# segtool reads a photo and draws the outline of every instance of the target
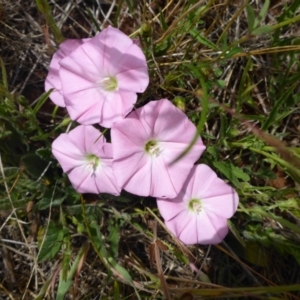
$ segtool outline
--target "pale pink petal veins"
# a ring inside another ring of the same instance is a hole
[[[127,54],[123,56],[121,60],[118,65],[117,77],[119,84],[120,91],[121,90],[133,91],[139,93],[144,92],[147,87],[149,83],[149,79],[148,70],[145,57],[143,53],[139,47],[133,44],[128,50]]]
[[[111,143],[106,143],[106,140],[102,134],[102,137],[98,139],[97,137],[97,141],[93,144],[92,150],[91,148],[91,153],[99,157],[103,160],[103,159],[110,160],[113,158],[113,151]],[[109,162],[112,164],[112,161]]]
[[[130,168],[131,172],[127,171],[127,173],[124,168],[128,160],[118,165],[118,169],[124,170],[123,175],[119,172],[115,173],[118,182],[123,188],[125,190],[134,194],[141,196],[147,196],[150,194],[151,186],[151,162],[147,159],[145,154],[137,154],[133,156],[141,158],[135,162]],[[115,172],[116,168],[113,168],[114,172]]]
[[[165,131],[161,138],[161,129],[156,133],[152,131],[156,124],[164,122],[170,122],[172,126],[178,127],[191,128],[196,135],[196,128],[183,113],[184,119],[180,119],[180,122],[173,123],[172,114],[182,117],[177,110],[173,110],[174,105],[167,100],[162,100],[151,102],[129,114],[126,119],[113,125],[111,132],[114,152],[114,162],[113,167],[116,173],[120,166],[124,172],[124,165],[133,170],[120,174],[124,189],[132,193],[138,194],[134,190],[135,186],[146,179],[150,181],[142,185],[148,188],[142,192],[140,186],[138,195],[147,196],[175,198],[180,191],[194,163],[200,156],[205,148],[200,138],[196,142],[195,146],[191,149],[187,155],[174,164],[170,163],[185,151],[191,141],[181,137],[181,135],[190,135],[184,130],[167,130],[171,136],[170,141],[165,129]],[[143,159],[147,159],[149,162],[142,165],[138,164],[134,161],[133,153],[144,152]],[[157,144],[156,153],[146,153],[145,145],[150,141]],[[165,113],[161,114],[161,106],[164,105],[170,108],[168,116],[165,108]],[[185,122],[190,122],[191,125],[186,126]],[[165,125],[164,129],[171,126]],[[164,121],[156,121],[160,118]],[[130,166],[133,164],[134,168]],[[135,174],[128,177],[131,174]]]
[[[71,183],[75,190],[80,193],[93,193],[97,194],[101,192],[100,191],[97,186],[96,182],[97,178],[95,174],[92,172],[92,168],[88,164],[84,164],[71,170],[67,173]]]
[[[189,185],[190,189],[187,188],[186,192],[189,193],[192,198],[197,198],[201,199],[203,203],[203,207],[206,211],[210,211],[219,216],[225,218],[230,218],[235,212],[237,208],[239,200],[238,196],[235,190],[225,182],[221,179],[217,177],[217,175],[211,168],[204,164],[200,164],[193,168],[189,178],[194,178],[194,183]]]
[[[86,38],[84,39],[68,39],[63,42],[59,45],[59,48],[63,54],[62,57],[65,57],[69,55],[81,45],[86,42],[90,40],[90,38]]]
[[[118,123],[114,123],[111,129],[111,134],[113,149],[114,156],[114,160],[117,161],[122,158],[128,157],[135,153],[144,153],[144,145],[148,138],[147,132],[143,128],[139,119],[136,118],[134,112],[125,119]]]
[[[60,61],[59,75],[61,79],[62,89],[65,103],[71,118],[85,125],[97,123],[105,127],[111,127],[113,123],[123,119],[132,109],[137,99],[136,92],[140,92],[144,91],[148,84],[149,80],[148,71],[145,56],[139,47],[133,44],[132,40],[119,30],[109,26],[109,27],[93,38],[79,47],[69,55]],[[111,89],[103,84],[110,80],[116,80],[116,85]]]
[[[112,170],[112,162],[111,158],[110,160],[101,159],[101,166],[97,169],[95,173],[96,177],[95,181],[98,191],[102,193],[109,193],[116,196],[120,194],[121,190],[120,186],[118,185],[116,181],[115,176]]]
[[[53,154],[57,159],[68,176],[74,188],[81,193],[110,193],[114,195],[120,195],[121,188],[117,183],[112,170],[113,153],[111,144],[105,143],[105,139],[101,132],[92,126],[86,126],[80,125],[67,134],[63,134],[56,139],[52,145],[52,150]]]
[[[95,89],[88,89],[90,90],[81,91],[76,93],[70,94],[65,96],[65,101],[67,105],[66,107],[71,119],[85,125],[99,123],[99,121],[103,119],[103,106],[105,97],[105,92]]]
[[[45,91],[47,92],[51,89],[53,89],[49,97],[55,105],[62,107],[65,107],[65,105],[61,89],[61,82],[58,69],[54,69],[50,67],[47,77],[45,81]]]
[[[170,200],[168,199],[157,198],[157,205],[161,215],[165,221],[168,221],[174,218],[183,211],[185,211],[186,207],[182,199],[185,195],[181,191],[178,196]]]
[[[101,76],[103,76],[101,65],[96,65],[97,61],[100,61],[101,53],[95,51],[94,47],[88,42],[79,47],[68,56],[60,61],[60,68],[59,72],[61,80],[63,93],[68,94],[73,93],[84,90],[97,87],[97,83],[101,80]],[[91,53],[94,53],[95,57],[91,56]]]
[[[227,220],[222,218],[217,217],[212,214],[209,214],[204,211],[197,216],[190,217],[190,222],[183,229],[178,236],[180,240],[186,244],[217,244],[221,242],[225,237],[228,232]],[[179,219],[176,221],[180,223],[183,221]]]
[[[83,153],[70,141],[68,135],[66,134],[62,134],[57,138],[56,138],[52,144],[52,150],[53,154],[59,162],[62,167],[64,172],[66,172],[73,168],[78,166],[81,165],[85,157]]]
[[[117,163],[114,159],[113,166],[113,170],[116,179],[119,185],[127,191],[133,193],[137,195],[148,196],[150,191],[151,177],[151,165],[149,161],[144,153],[139,152],[134,154],[130,156],[130,160],[126,157],[118,160]]]
[[[153,125],[153,131],[155,135],[159,136],[161,140],[165,142],[190,143],[192,139],[196,133],[196,128],[194,124],[189,120],[185,114],[168,100],[166,99],[162,99],[158,101],[152,101],[149,106],[145,107],[145,113],[150,119],[153,110],[160,117],[155,119],[155,123]]]
[[[104,113],[102,119],[100,122],[102,126],[107,127],[111,127],[113,123],[123,120],[128,113],[132,110],[133,105],[133,101],[135,102],[137,98],[137,94],[132,94],[131,102],[130,104],[127,100],[127,94],[125,93],[126,98],[125,99],[122,97],[122,93],[120,92],[114,91],[116,92],[107,92],[103,106],[103,111],[105,111],[105,115]]]
[[[49,67],[49,71],[45,81],[45,92],[49,91],[51,89],[55,89],[50,93],[50,98],[57,106],[65,107],[63,96],[61,89],[61,80],[59,76],[59,71],[60,67],[59,63],[61,59],[67,56],[79,46],[84,42],[89,39],[82,39],[75,40],[71,39],[67,40],[60,44],[59,48],[54,54],[50,63]]]
[[[124,90],[120,90],[119,93],[122,99],[123,113],[124,118],[131,112],[137,100],[137,94],[133,92]]]
[[[233,189],[216,175],[214,171],[207,166],[203,165],[196,165],[192,170],[187,179],[180,193],[173,199],[164,199],[158,198],[157,203],[161,214],[165,221],[167,227],[183,242],[187,244],[215,244],[221,242],[225,237],[228,232],[227,219],[231,217],[237,209],[238,201],[238,195]],[[190,207],[190,200],[200,201],[200,211],[192,211],[193,207]]]
[[[112,73],[109,75],[116,75],[120,70],[119,63],[124,56],[126,56],[127,51],[133,44],[132,40],[126,35],[119,30],[110,26],[105,29],[91,40],[91,43],[98,48],[102,50],[104,54],[103,59],[103,67],[107,73]],[[129,57],[126,58],[129,59]]]
[[[228,232],[227,219],[218,217],[213,214],[209,214],[204,211],[202,211],[198,216],[193,213],[185,211],[181,211],[172,219],[165,221],[167,228],[184,243],[188,245],[199,244],[218,244],[224,239]]]
[[[74,148],[74,149],[78,149],[82,154],[88,153],[86,146],[86,140],[88,139],[87,134],[91,135],[92,134],[95,136],[100,134],[100,132],[93,127],[89,126],[78,126],[72,130],[67,134],[67,138]],[[94,140],[96,140],[96,137],[94,137]]]
[[[167,99],[163,99],[158,101],[152,101],[147,104],[142,111],[139,112],[139,116],[143,122],[144,126],[148,128],[147,134],[155,136],[161,145],[163,150],[162,155],[164,155],[168,164],[172,162],[187,149],[188,145],[191,143],[197,132],[195,125],[191,122],[183,112],[176,107]],[[194,147],[177,163],[180,164],[185,161],[196,161],[206,149],[199,135]]]
[[[104,146],[111,148],[111,144],[106,144],[106,140],[102,133],[91,126],[79,126],[76,128],[83,128],[82,134],[84,138],[83,144],[85,153],[97,154],[101,154],[96,156],[101,157],[102,157],[103,153],[103,151],[98,151],[103,149],[101,148]],[[78,142],[79,139],[80,141],[80,138],[76,136]],[[108,158],[112,158],[112,149],[111,152],[111,156]],[[75,145],[76,141],[74,141]],[[76,146],[80,147],[79,145]]]
[[[190,185],[190,188],[188,192],[195,196],[197,196],[201,198],[206,197],[207,193],[211,192],[211,186],[217,178],[218,178],[216,173],[208,166],[204,164],[200,164],[196,166],[195,166],[192,171],[189,178],[193,177],[195,178],[194,183],[193,185]],[[218,190],[214,189],[213,193],[218,193]],[[220,195],[222,195],[222,191],[220,191]]]
[[[130,91],[138,93],[140,93],[144,92],[147,87],[149,83],[149,78],[148,73],[146,73],[144,69],[140,70],[141,69],[132,69],[126,72],[118,73],[116,77],[118,81],[118,87],[120,91],[124,90],[125,91]]]

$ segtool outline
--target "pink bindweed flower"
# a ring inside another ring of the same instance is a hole
[[[107,127],[111,127],[114,122],[122,120],[132,109],[137,99],[137,93],[144,92],[149,82],[148,70],[145,56],[140,48],[126,35],[116,28],[110,26],[85,43],[80,46],[69,55],[61,60],[59,72],[65,104],[71,119],[85,125],[98,123],[102,126]]]
[[[239,200],[237,193],[234,189],[218,177],[214,171],[204,164],[194,166],[181,191],[175,199],[166,199],[158,198],[156,203],[168,229],[184,243],[189,245],[194,244],[215,244],[219,243],[224,239],[228,232],[227,219],[233,216],[237,208]]]
[[[49,67],[49,72],[46,78],[45,83],[45,92],[49,91],[51,89],[55,89],[50,93],[50,98],[57,106],[65,107],[65,104],[61,88],[61,81],[59,75],[60,63],[59,65],[60,60],[67,56],[83,43],[90,39],[70,39],[61,43],[58,50],[54,54],[51,60]]]
[[[176,158],[185,151],[197,132],[196,128],[183,112],[176,107],[167,99],[163,99],[158,101],[152,101],[129,114],[126,119],[113,124],[111,131],[113,149],[114,155],[113,168],[115,176],[119,185],[127,191],[137,195],[144,196],[162,197],[173,198],[179,193],[187,177],[195,162],[203,152],[205,148],[200,137],[197,139],[196,143],[190,151],[182,158],[173,164],[171,164]]]
[[[52,143],[52,153],[61,165],[63,170],[68,176],[75,190],[76,190],[80,193],[108,193],[119,196],[121,189],[117,184],[112,169],[112,147],[110,143],[106,143],[104,136],[97,129],[92,126],[85,126],[81,125],[67,133],[62,134]]]

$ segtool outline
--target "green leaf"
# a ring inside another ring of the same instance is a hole
[[[92,12],[90,8],[87,8],[86,10],[92,22],[95,26],[98,32],[101,32],[101,29],[99,25],[99,21],[97,21],[94,17]]]
[[[255,29],[250,33],[253,35],[260,35],[272,32],[273,30],[274,32],[274,28],[270,26],[266,25],[267,26],[262,26]]]
[[[118,281],[114,281],[114,299],[117,300],[121,300],[120,295],[120,289]]]
[[[246,246],[244,249],[244,253],[243,258],[249,262],[257,266],[266,267],[267,267],[270,261],[267,253],[265,249],[261,245],[256,242],[250,241],[246,241]]]
[[[20,168],[16,167],[6,167],[4,168],[3,169],[4,173],[4,177],[5,181],[8,181],[12,179],[16,178],[16,177],[19,173],[20,172]],[[2,184],[4,180],[1,177],[0,182],[0,184]]]
[[[287,220],[280,216],[278,216],[273,213],[265,211],[262,207],[257,206],[251,209],[248,209],[249,212],[250,210],[262,216],[267,217],[274,220],[278,222],[282,225],[298,234],[300,234],[300,227],[297,225]]]
[[[200,32],[199,32],[194,28],[190,30],[189,31],[189,32],[192,36],[196,38],[196,39],[199,43],[208,47],[216,51],[219,51],[219,48],[213,43],[209,40],[203,36],[202,36]]]
[[[33,110],[34,115],[38,114],[37,113],[43,105],[48,99],[50,94],[52,93],[53,89],[52,89],[47,92],[46,92],[39,97],[37,101],[37,103]]]
[[[286,237],[281,234],[274,232],[273,228],[267,227],[260,225],[254,226],[250,224],[244,232],[244,236],[248,239],[249,242],[259,242],[263,247],[274,249],[281,254],[284,255],[290,254],[294,257],[299,265],[300,267],[300,249],[299,242],[295,242],[286,238]]]
[[[248,25],[249,34],[250,33],[253,31],[254,27],[255,19],[255,15],[254,11],[250,5],[248,3],[246,6],[247,15]]]
[[[267,14],[270,3],[270,0],[265,0],[262,8],[261,11],[260,11],[258,16],[255,20],[254,24],[254,28],[256,28],[258,26],[262,19],[264,19]]]
[[[169,37],[165,39],[160,43],[156,45],[155,44],[154,51],[154,55],[157,56],[165,55],[167,51],[171,45],[171,38]]]
[[[248,174],[244,173],[244,171],[242,171],[242,169],[235,166],[229,162],[227,162],[213,161],[212,163],[214,167],[229,179],[236,187],[240,188],[240,183],[238,179],[241,179],[242,181],[246,181],[246,182],[250,180],[250,178]]]
[[[41,244],[44,238],[40,236],[39,241],[39,246],[40,250],[38,256],[38,261],[40,262],[47,259],[51,259],[54,258],[60,249],[63,243],[63,239],[66,233],[66,229],[64,229],[60,226],[61,227],[57,227],[53,222],[54,221],[50,221],[43,244]]]
[[[117,219],[115,218],[113,218],[109,220],[109,234],[108,239],[110,247],[109,247],[111,255],[115,258],[118,256],[119,237],[120,235],[120,227]]]
[[[244,241],[240,235],[238,231],[234,225],[229,219],[227,222],[227,223],[230,230],[240,244],[244,247],[246,247],[246,245]]]
[[[3,59],[0,57],[1,70],[2,74],[2,83],[4,87],[4,89],[7,93],[8,91],[8,86],[7,75],[5,65]]]
[[[125,0],[126,3],[129,8],[130,12],[133,13],[134,13],[134,9],[137,5],[136,0]]]
[[[278,119],[277,115],[280,109],[294,91],[294,90],[299,83],[298,82],[294,82],[296,83],[289,87],[287,91],[278,99],[277,100],[273,106],[268,118],[265,121],[262,126],[262,130],[266,130],[265,131]],[[290,110],[286,111],[288,112],[292,111]]]
[[[39,178],[45,171],[48,165],[48,162],[42,159],[39,155],[33,153],[31,154],[27,154],[21,158],[21,161],[25,168],[28,173],[32,176],[36,178]]]
[[[56,24],[54,19],[52,15],[51,14],[51,9],[47,0],[35,0],[38,10],[43,14],[48,24],[52,31],[57,42],[60,43],[65,40],[57,25]]]
[[[71,250],[68,245],[69,250],[68,248],[67,258],[65,262],[65,268],[67,272],[67,274],[63,274],[63,269],[61,269],[59,280],[59,283],[57,291],[57,296],[56,300],[61,300],[65,299],[66,294],[70,288],[73,282],[73,278],[80,262],[85,253],[87,253],[89,245],[89,242],[86,242],[80,249],[80,250],[77,255],[75,260],[70,269],[70,264]],[[70,244],[70,241],[69,238],[67,244],[71,245]]]
[[[65,199],[67,197],[63,196],[65,197],[56,198],[52,200],[47,197],[43,197],[37,204],[38,211],[39,210],[44,210],[50,207],[50,206],[55,207],[60,206]]]
[[[235,54],[243,52],[243,49],[240,47],[236,47],[230,50],[225,52],[224,58],[227,59],[228,59],[235,55]]]
[[[13,205],[13,207],[12,207],[10,199],[7,197],[6,198],[0,199],[0,211],[3,210],[11,210],[15,208],[20,208],[25,206],[31,199],[27,197],[21,198],[13,199],[13,197],[11,198]]]

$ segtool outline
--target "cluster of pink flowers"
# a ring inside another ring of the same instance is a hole
[[[68,176],[73,187],[80,193],[108,193],[118,196],[122,189],[140,196],[151,196],[157,198],[158,207],[168,229],[183,242],[187,244],[215,244],[221,242],[228,232],[227,220],[235,213],[238,203],[238,196],[234,189],[222,180],[207,166],[202,164],[194,165],[205,149],[200,136],[191,150],[181,159],[175,163],[173,162],[188,146],[197,132],[196,127],[181,110],[166,99],[151,101],[142,107],[134,110],[138,93],[144,92],[149,82],[148,69],[145,56],[140,48],[134,41],[117,29],[109,27],[93,38],[78,40],[67,40],[61,44],[57,52],[53,55],[45,85],[46,92],[52,89],[50,97],[55,104],[66,108],[72,120],[77,121],[80,125],[55,139],[52,145],[52,152]],[[108,143],[102,133],[93,126],[95,123],[110,129],[111,143]]]

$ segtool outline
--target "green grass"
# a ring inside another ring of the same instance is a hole
[[[0,299],[49,299],[214,299],[298,299],[300,295],[300,209],[299,186],[300,182],[299,61],[299,41],[300,1],[252,1],[242,1],[239,5],[228,1],[152,1],[110,1],[100,9],[93,1],[80,2],[76,7],[73,2],[49,1],[20,1],[13,6],[6,0],[1,6],[3,27],[0,92],[0,254]],[[107,195],[80,195],[75,192],[51,152],[51,144],[55,137],[76,125],[69,120],[65,111],[54,107],[42,88],[51,56],[57,44],[65,38],[90,37],[109,23],[120,28],[127,34],[139,39],[149,65],[150,83],[145,93],[139,97],[137,108],[154,99],[168,98],[181,108],[195,124],[207,147],[199,162],[208,164],[237,190],[240,200],[238,211],[230,221],[230,232],[223,243],[217,246],[184,246],[171,236],[162,222],[153,199],[142,198],[124,193],[118,198]],[[201,270],[196,273],[189,267],[193,264]]]

